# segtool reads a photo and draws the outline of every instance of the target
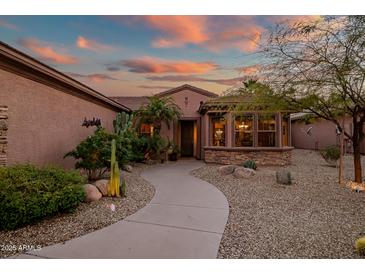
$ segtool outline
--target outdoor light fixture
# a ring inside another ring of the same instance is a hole
[[[237,126],[241,129],[247,129],[249,126],[250,125],[244,124],[244,122],[243,122],[239,125]]]

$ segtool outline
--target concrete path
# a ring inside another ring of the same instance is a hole
[[[216,258],[219,246],[229,213],[228,203],[224,195],[213,185],[189,175],[190,170],[203,166],[203,163],[195,160],[183,160],[151,168],[142,173],[142,177],[152,183],[156,190],[155,196],[149,204],[134,214],[110,226],[64,243],[46,247],[39,251],[26,253],[17,258],[26,258],[38,257],[45,258],[171,258]]]

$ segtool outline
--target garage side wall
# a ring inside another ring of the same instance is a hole
[[[7,114],[7,165],[12,165],[20,163],[30,163],[38,165],[58,165],[67,168],[72,168],[74,165],[74,160],[70,158],[63,159],[63,156],[72,149],[95,130],[95,127],[86,128],[81,126],[84,119],[100,118],[103,127],[110,131],[112,130],[112,122],[117,112],[108,105],[83,98],[57,89],[48,85],[34,81],[14,73],[0,69],[0,105],[8,107]]]

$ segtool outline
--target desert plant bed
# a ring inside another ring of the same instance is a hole
[[[257,167],[256,173],[254,177],[236,179],[233,175],[219,175],[218,165],[207,165],[192,172],[193,175],[211,183],[221,190],[228,199],[230,210],[229,219],[220,245],[218,257],[223,258],[361,258],[355,251],[355,242],[365,230],[365,194],[355,192],[343,185],[338,184],[338,169],[328,165],[319,152],[306,150],[293,150],[292,165],[284,168],[291,171],[293,178],[293,185],[281,185],[276,183],[275,172],[282,168],[276,167]],[[353,157],[349,154],[345,159],[345,172],[346,178],[350,179],[353,172]],[[365,156],[361,163],[365,168]]]
[[[63,213],[43,220],[37,223],[14,230],[6,230],[0,231],[0,257],[8,257],[25,251],[31,248],[43,247],[62,242],[75,238],[112,224],[127,217],[146,205],[152,198],[154,194],[154,189],[152,185],[139,176],[140,172],[148,166],[141,164],[136,164],[133,168],[132,173],[122,172],[122,177],[126,178],[127,197],[123,198],[114,198],[104,197],[98,201],[89,203],[82,203],[77,207],[73,213]],[[115,210],[111,211],[111,204],[115,205]]]

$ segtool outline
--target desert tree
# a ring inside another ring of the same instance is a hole
[[[260,52],[263,62],[260,74],[260,80],[270,88],[263,88],[252,82],[250,90],[260,90],[262,95],[268,95],[270,99],[265,101],[272,107],[277,106],[295,111],[307,111],[320,118],[333,122],[344,135],[351,140],[353,148],[355,182],[362,183],[362,177],[360,147],[361,142],[364,138],[365,108],[365,16],[347,16],[345,17],[324,17],[317,21],[292,23],[284,22],[276,25],[264,39]],[[343,127],[342,121],[343,117],[351,118],[353,126],[351,132]]]

